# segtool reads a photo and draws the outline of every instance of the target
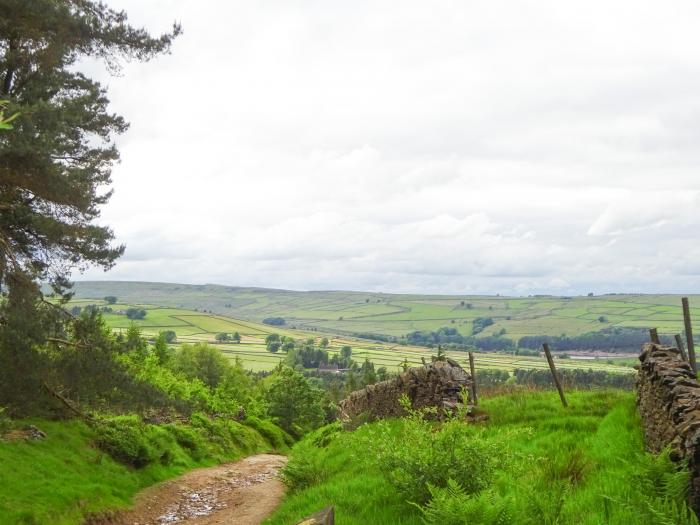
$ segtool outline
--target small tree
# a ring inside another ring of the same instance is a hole
[[[175,370],[182,373],[187,377],[191,379],[198,378],[211,388],[216,388],[230,366],[227,358],[216,348],[203,343],[197,343],[193,345],[183,345],[175,356],[173,366]]]
[[[153,348],[153,353],[156,357],[161,365],[167,364],[170,360],[171,354],[171,350],[169,349],[166,334],[165,332],[161,332],[155,342]]]
[[[322,338],[319,344],[320,347],[324,349],[328,347],[329,345],[329,341],[327,337],[323,337],[325,338]]]
[[[106,296],[105,295],[104,300],[106,303],[111,305],[116,303],[117,301],[117,297],[115,296]]]
[[[238,343],[237,344],[241,342],[241,335],[238,333],[240,332],[234,332],[233,336],[232,334],[232,339],[234,343]]]
[[[351,346],[346,345],[341,348],[340,353],[341,357],[345,360],[349,361],[352,355],[352,350]]]
[[[169,344],[176,342],[177,338],[176,332],[172,330],[167,330],[165,331],[161,331],[159,335],[159,336],[163,336],[166,343]]]
[[[268,403],[268,413],[284,430],[298,437],[322,424],[324,419],[324,413],[322,404],[323,392],[313,387],[303,375],[288,367],[282,366],[274,374],[265,396]]]
[[[217,333],[214,339],[218,342],[223,343],[227,342],[231,340],[231,336],[227,333]]]
[[[146,342],[143,338],[140,329],[135,323],[131,323],[126,332],[125,347],[127,351],[136,353],[141,358],[145,358],[147,354],[148,350]]]
[[[361,369],[362,377],[362,383],[364,386],[376,383],[377,377],[375,370],[374,364],[366,357]]]
[[[265,339],[267,351],[274,353],[277,353],[282,345],[281,339],[278,333],[271,333]]]
[[[126,311],[126,315],[128,319],[135,320],[140,320],[145,318],[147,314],[146,310],[141,308],[128,308]]]

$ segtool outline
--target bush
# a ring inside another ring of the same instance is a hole
[[[258,418],[249,416],[244,421],[245,425],[255,430],[268,442],[277,450],[284,450],[289,446],[291,446],[294,442],[293,438],[279,427],[270,421],[266,420],[262,420]]]
[[[138,468],[144,467],[156,459],[157,454],[149,442],[146,432],[146,426],[135,416],[120,416],[112,418],[100,420],[96,426],[97,437],[96,442],[99,448],[106,452],[117,461]]]
[[[511,462],[508,443],[514,436],[502,434],[497,441],[485,439],[484,430],[471,427],[456,418],[437,425],[426,420],[426,411],[413,411],[405,398],[404,404],[409,414],[403,421],[399,433],[383,420],[372,431],[367,446],[377,457],[379,467],[384,475],[407,500],[421,504],[427,502],[431,496],[429,487],[446,488],[450,479],[456,482],[466,494],[475,494],[489,487],[496,470],[507,467]]]
[[[293,457],[281,471],[280,474],[283,481],[292,492],[299,491],[323,481],[329,476],[329,472],[326,466],[322,456],[315,454],[297,453]]]
[[[128,319],[137,320],[144,319],[147,314],[146,310],[141,308],[128,308],[126,311],[126,315]]]
[[[192,428],[180,425],[172,424],[168,424],[163,426],[164,429],[170,433],[180,447],[187,451],[187,452],[195,461],[199,461],[206,456],[206,445],[201,435]]]
[[[339,436],[343,435],[342,426],[336,422],[317,429],[306,436],[294,449],[294,453],[288,463],[281,471],[282,481],[293,491],[298,491],[323,481],[329,477],[331,472],[324,449]]]
[[[200,413],[196,413],[191,418],[191,423],[193,427],[202,431],[211,442],[219,446],[223,455],[230,455],[240,450],[246,453],[256,450],[259,444],[260,440],[255,430],[232,420],[221,418],[211,418],[204,414]]]
[[[334,422],[332,423],[320,428],[310,434],[309,439],[316,447],[323,448],[327,447],[343,430],[342,425],[338,422]]]

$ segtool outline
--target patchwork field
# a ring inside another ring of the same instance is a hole
[[[397,371],[405,359],[412,366],[421,364],[421,358],[429,359],[436,352],[426,348],[378,343],[346,336],[334,336],[314,331],[285,327],[278,327],[230,318],[205,312],[143,304],[118,303],[111,306],[113,312],[104,314],[105,321],[117,332],[126,330],[132,322],[140,327],[145,337],[156,337],[161,331],[172,330],[176,333],[178,344],[187,343],[206,342],[218,348],[227,356],[241,359],[245,367],[256,371],[273,369],[286,355],[282,352],[275,354],[266,351],[265,338],[270,332],[300,339],[329,337],[330,343],[328,350],[331,354],[339,352],[342,346],[347,345],[353,347],[353,357],[357,362],[369,358],[378,367],[384,366],[390,371]],[[544,358],[515,356],[499,353],[479,353],[477,357],[477,367],[511,371],[516,368],[547,368]],[[629,373],[633,370],[618,360],[594,360],[580,361],[563,359],[558,361],[559,368],[581,368],[602,369],[616,372]],[[232,334],[237,331],[241,336],[241,343],[216,343],[215,335],[221,332]],[[135,305],[147,311],[145,319],[131,321],[122,312]],[[69,307],[91,304],[106,305],[105,301],[79,299],[71,302]],[[449,356],[466,366],[468,356],[462,352],[448,352]]]
[[[464,335],[471,335],[473,320],[478,317],[491,317],[495,323],[479,334],[485,336],[505,329],[506,336],[515,340],[527,335],[575,336],[613,326],[651,328],[656,326],[661,334],[673,334],[682,332],[682,315],[679,295],[614,295],[575,297],[536,296],[530,297],[408,295],[338,291],[305,292],[212,285],[190,285],[159,283],[117,282],[89,282],[76,282],[76,299],[101,298],[112,294],[127,302],[144,302],[165,307],[203,310],[226,317],[256,321],[277,316],[285,318],[288,326],[301,330],[314,330],[345,335],[370,334],[401,336],[415,330],[435,330],[444,326],[454,327]],[[690,296],[691,314],[700,320],[700,296]],[[190,312],[183,319],[177,318],[173,323],[200,326],[187,317]]]

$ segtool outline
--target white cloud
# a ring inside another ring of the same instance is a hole
[[[590,2],[580,6],[559,2],[389,2],[288,1],[249,2],[110,0],[112,5],[126,8],[136,24],[163,31],[174,18],[182,21],[185,31],[170,55],[147,64],[127,64],[122,78],[105,77],[115,109],[132,121],[132,129],[119,140],[123,161],[114,171],[115,195],[103,215],[128,248],[124,258],[111,273],[88,272],[87,277],[220,283],[309,289],[336,288],[431,292],[580,293],[591,291],[700,291],[700,271],[686,248],[697,236],[700,155],[698,151],[700,100],[700,36],[695,27],[700,5],[684,0],[662,10],[654,1]]]

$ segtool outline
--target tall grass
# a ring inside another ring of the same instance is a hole
[[[488,487],[473,495],[448,476],[431,478],[430,501],[414,506],[383,471],[381,459],[372,454],[373,447],[367,438],[383,439],[377,429],[381,424],[393,437],[405,438],[392,442],[407,449],[401,453],[410,462],[412,445],[405,421],[396,420],[365,425],[353,433],[337,431],[320,446],[312,435],[294,447],[288,470],[297,472],[288,481],[292,490],[268,524],[288,524],[327,505],[335,505],[338,523],[342,525],[400,523],[558,525],[617,525],[698,524],[683,502],[689,478],[685,471],[679,471],[665,453],[656,458],[645,453],[632,393],[618,391],[570,392],[568,409],[562,408],[555,392],[522,392],[484,400],[482,409],[491,416],[489,421],[465,432],[464,439],[482,440],[486,444],[501,443],[510,460],[495,472]],[[415,462],[425,456],[417,451]],[[504,436],[516,436],[505,443]]]

